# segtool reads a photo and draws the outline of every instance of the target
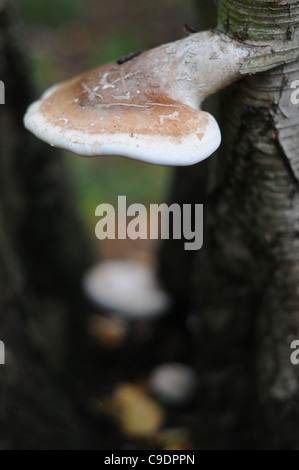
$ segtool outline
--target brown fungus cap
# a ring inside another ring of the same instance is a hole
[[[208,157],[219,147],[221,139],[220,130],[214,118],[209,114],[199,110],[200,104],[206,97],[240,78],[241,63],[249,52],[222,34],[210,32],[203,32],[183,40],[168,44],[136,56],[103,66],[52,88],[45,93],[40,100],[30,106],[25,117],[25,126],[37,136],[51,145],[67,149],[83,156],[119,155],[155,164],[176,165],[191,165]]]

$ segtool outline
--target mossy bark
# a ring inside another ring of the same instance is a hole
[[[68,180],[61,155],[33,137],[24,129],[22,120],[27,106],[35,97],[29,77],[29,72],[20,38],[21,33],[9,1],[0,1],[0,78],[5,82],[6,104],[0,106],[0,332],[0,338],[5,344],[7,364],[0,366],[0,450],[81,449],[91,445],[90,435],[84,420],[79,415],[71,395],[66,390],[65,384],[72,383],[68,371],[70,350],[75,351],[78,338],[83,337],[84,312],[80,295],[80,279],[90,260],[89,248],[73,206]],[[73,360],[79,360],[79,350]]]
[[[259,44],[269,40],[283,43],[286,64],[267,72],[247,77],[230,88],[222,97],[220,122],[224,140],[220,152],[211,159],[205,199],[205,246],[190,263],[191,273],[187,270],[179,275],[193,279],[188,288],[192,293],[193,307],[198,316],[198,328],[195,334],[197,364],[201,384],[196,429],[198,447],[217,449],[263,448],[280,449],[299,449],[299,368],[290,364],[291,342],[299,337],[299,230],[299,107],[291,103],[291,82],[299,78],[299,62],[288,55],[288,43],[293,51],[299,48],[299,1],[231,0],[219,0],[219,29],[242,41]],[[201,174],[198,168],[198,186],[193,195],[199,203],[203,200]]]

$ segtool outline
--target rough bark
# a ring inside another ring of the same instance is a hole
[[[69,186],[61,155],[38,141],[24,130],[22,119],[27,106],[35,97],[29,78],[29,72],[20,43],[20,29],[15,20],[10,1],[0,1],[0,76],[6,86],[6,104],[0,107],[0,335],[6,349],[6,366],[0,366],[0,449],[16,450],[27,449],[75,449],[86,448],[88,444],[86,426],[65,386],[70,378],[66,371],[72,343],[77,343],[78,331],[74,326],[82,326],[84,321],[80,288],[80,279],[90,260],[89,248],[74,209]],[[78,351],[75,360],[80,356]]]
[[[201,388],[197,427],[198,444],[205,448],[252,448],[299,449],[298,421],[299,389],[299,369],[290,363],[290,343],[299,336],[298,312],[299,304],[299,239],[298,235],[299,189],[298,169],[299,161],[299,109],[291,103],[291,82],[299,77],[299,62],[295,60],[299,44],[299,1],[231,0],[219,0],[219,29],[241,40],[256,44],[266,43],[270,39],[277,42],[275,58],[288,63],[271,71],[246,78],[229,89],[223,98],[221,107],[224,142],[221,151],[211,162],[205,209],[205,245],[195,261],[196,267],[192,271],[194,304],[200,321],[196,335],[198,365],[201,381]],[[202,201],[199,175],[198,202]],[[279,54],[279,45],[283,42],[283,53]]]

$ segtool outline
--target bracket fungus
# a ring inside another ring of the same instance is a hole
[[[123,60],[108,64],[53,87],[44,94],[41,99],[30,106],[25,117],[25,126],[38,137],[51,145],[69,150],[82,156],[118,155],[155,164],[164,165],[183,166],[195,164],[210,156],[220,145],[221,135],[218,125],[213,116],[200,110],[201,103],[210,95],[227,86],[241,77],[243,64],[251,57],[254,48],[250,47],[219,32],[207,31],[192,35],[185,39],[161,46],[152,50],[131,56]]]
[[[152,320],[164,314],[170,309],[171,303],[171,298],[159,285],[153,269],[145,264],[131,260],[111,260],[102,263],[89,270],[86,274],[83,280],[83,289],[88,299],[97,307],[101,309],[107,309],[114,313],[119,317],[125,320],[132,321]]]
[[[184,364],[178,363],[167,363],[157,366],[152,372],[149,381],[149,386],[152,393],[163,402],[172,405],[178,405],[176,406],[184,405],[191,401],[195,394],[198,384],[197,376],[194,370],[190,367]]]

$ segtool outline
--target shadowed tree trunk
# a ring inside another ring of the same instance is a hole
[[[193,273],[193,268],[195,260],[194,251],[184,251],[185,241],[171,239],[162,244],[160,255],[160,270],[164,285],[172,294],[176,300],[175,305],[175,312],[177,321],[181,323],[185,321],[185,316],[181,313],[192,308],[192,286],[191,282]],[[210,163],[209,159],[197,165],[189,167],[180,167],[174,172],[170,199],[171,197],[175,203],[182,204],[204,204],[206,200],[208,175]],[[216,9],[211,0],[197,0],[196,3],[198,7],[198,30],[206,30],[212,27],[215,23]],[[204,108],[215,116],[218,114],[218,97],[213,96],[208,99],[208,104],[204,102]],[[196,23],[191,26],[195,27]]]
[[[84,322],[82,300],[80,296],[80,279],[90,260],[90,253],[74,209],[67,177],[60,154],[31,136],[23,127],[22,118],[27,106],[35,97],[30,81],[27,64],[20,46],[20,30],[15,21],[10,1],[2,0],[0,4],[0,78],[6,85],[6,104],[0,107],[0,337],[6,347],[6,365],[0,367],[0,449],[78,449],[87,447],[89,435],[83,422],[64,387],[62,378],[72,386],[67,370],[70,352],[74,352],[79,336],[78,328],[83,342],[83,327]],[[74,362],[80,357],[78,350]]]
[[[205,246],[192,260],[187,269],[186,256],[180,275],[192,280],[187,287],[192,296],[192,304],[199,318],[196,340],[197,360],[201,384],[197,422],[198,445],[204,448],[252,448],[299,449],[299,368],[290,364],[291,341],[299,338],[299,115],[299,107],[291,103],[291,83],[299,78],[299,33],[299,2],[295,0],[266,1],[262,0],[219,0],[218,5],[218,29],[248,43],[263,45],[269,38],[285,51],[277,55],[277,63],[289,62],[268,72],[245,78],[233,86],[222,96],[220,121],[224,139],[220,153],[211,160],[206,195],[202,195],[202,180],[205,176],[198,167],[198,187],[192,182],[192,196],[199,203],[205,201]],[[177,177],[181,188],[188,187],[188,173],[180,170]],[[176,254],[163,252],[161,272],[166,271],[167,258]]]

